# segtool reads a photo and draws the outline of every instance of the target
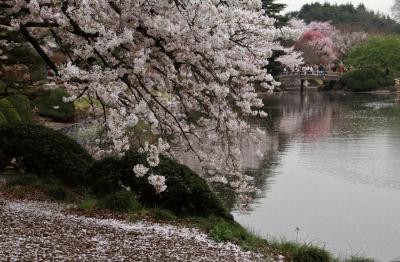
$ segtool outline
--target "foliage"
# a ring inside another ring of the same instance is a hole
[[[47,194],[52,198],[59,201],[65,201],[67,198],[67,193],[64,187],[63,187],[59,185],[54,185],[50,187],[49,187],[47,191]]]
[[[273,248],[283,253],[283,255],[288,257],[294,262],[333,262],[334,259],[330,253],[324,249],[320,247],[314,245],[308,244],[302,244],[294,242],[284,241],[276,241],[269,243]]]
[[[28,172],[46,178],[58,178],[63,182],[72,185],[78,185],[83,184],[88,181],[83,175],[93,162],[93,160],[79,144],[67,137],[57,132],[45,127],[33,125],[22,124],[17,126],[4,125],[0,126],[0,155],[2,160],[10,163],[11,159],[16,159],[19,166]]]
[[[276,18],[277,19],[279,24],[285,23],[287,19],[283,16],[279,14],[286,8],[286,4],[278,3],[277,4],[276,0],[261,0],[262,4],[262,8],[265,10],[266,14],[270,17]]]
[[[7,83],[7,85],[13,86],[17,83],[24,82],[38,81],[47,79],[47,66],[41,57],[30,45],[21,33],[14,31],[0,25],[0,48],[2,57],[1,60],[3,67],[0,66],[0,74],[3,74],[2,77]],[[21,74],[17,74],[15,70],[6,70],[7,65],[13,65],[22,68],[27,68],[24,71],[25,77]]]
[[[390,87],[394,85],[394,80],[390,76],[386,76],[382,71],[376,68],[362,68],[364,69],[353,70],[344,74],[341,78],[340,82],[345,89],[355,92],[359,92],[372,91],[381,88]]]
[[[398,21],[400,21],[400,2],[399,0],[395,0],[394,3],[394,4],[391,8],[391,12],[394,18]]]
[[[344,262],[377,262],[373,259],[369,258],[365,258],[356,256],[351,256],[353,257],[344,260]]]
[[[188,168],[172,160],[162,156],[160,160],[160,164],[152,170],[152,172],[166,177],[167,191],[157,194],[153,187],[147,182],[145,177],[137,177],[133,171],[135,166],[146,161],[145,156],[129,152],[121,159],[111,158],[107,158],[97,162],[92,167],[88,172],[89,177],[92,182],[93,191],[98,194],[105,194],[121,190],[121,186],[128,187],[137,195],[138,199],[144,206],[161,208],[170,210],[174,212],[178,215],[203,215],[215,214],[223,217],[232,218],[229,214],[223,207],[220,201],[217,197],[210,189],[205,181]]]
[[[301,38],[295,43],[295,48],[303,53],[304,59],[307,63],[314,64],[322,63],[325,64],[334,62],[335,60],[342,59],[347,54],[350,49],[366,40],[368,35],[366,32],[356,32],[337,28],[329,22],[318,22],[314,21],[308,24],[307,24],[302,20],[292,19],[288,22],[292,27],[297,28],[304,32]]]
[[[97,203],[97,206],[103,209],[106,209],[117,212],[134,212],[138,211],[142,208],[140,204],[137,200],[134,194],[125,190],[122,190],[117,192],[109,194],[100,199]]]
[[[67,122],[72,120],[75,112],[75,108],[73,103],[65,103],[63,100],[64,97],[69,97],[68,93],[62,89],[51,90],[46,92],[41,96],[40,96],[33,101],[34,106],[38,108],[38,114],[45,117],[49,117],[56,121]]]
[[[98,199],[97,199],[93,197],[85,197],[77,206],[78,209],[85,210],[93,210],[97,208],[98,203]]]
[[[30,101],[26,96],[22,95],[13,95],[15,96],[11,96],[7,97],[7,101],[8,100],[12,103],[20,117],[21,117],[21,121],[24,123],[28,123],[31,122],[32,118],[31,106]]]
[[[157,208],[153,209],[151,211],[152,216],[156,219],[159,219],[165,221],[175,221],[177,220],[177,216],[175,214],[168,210]]]
[[[2,98],[4,99],[0,99],[0,111],[3,115],[4,117],[7,121],[7,123],[14,124],[15,124],[21,123],[22,120],[20,116],[16,110],[14,106],[7,98]]]
[[[323,4],[318,3],[306,4],[303,6],[299,12],[293,13],[291,15],[304,20],[308,23],[315,21],[331,21],[333,25],[343,29],[351,29],[351,31],[364,31],[370,33],[400,33],[400,25],[398,24],[388,16],[383,16],[372,11],[367,10],[363,4],[356,7],[352,4],[331,5],[327,2]]]
[[[192,151],[212,179],[231,186],[244,202],[256,189],[249,177],[241,172],[240,154],[240,136],[246,133],[249,140],[258,141],[262,131],[247,123],[247,117],[254,115],[264,116],[262,99],[257,96],[255,82],[267,92],[277,84],[265,68],[274,50],[282,50],[285,54],[278,62],[300,63],[299,54],[280,44],[281,40],[298,38],[299,32],[289,27],[277,28],[274,24],[276,20],[263,15],[261,0],[251,1],[167,1],[163,0],[147,1],[96,1],[95,5],[73,0],[57,1],[38,0],[12,2],[0,11],[5,14],[2,23],[10,25],[13,30],[23,32],[27,23],[34,22],[28,33],[34,32],[28,40],[35,46],[48,65],[60,74],[60,78],[71,95],[70,101],[83,98],[101,101],[101,109],[95,108],[108,131],[106,144],[116,153],[122,153],[130,149],[128,131],[142,121],[151,127],[150,132],[160,139],[156,141],[144,141],[138,148],[148,156],[143,164],[146,168],[158,165],[158,156],[166,152],[177,158],[181,152]],[[59,68],[49,58],[53,53],[67,51],[65,66]],[[159,191],[166,190],[162,177],[149,176],[147,180]],[[191,112],[200,112],[204,116],[194,123],[189,122]],[[179,152],[169,149],[170,143],[179,148]],[[48,29],[51,25],[53,37],[48,37]],[[41,50],[38,42],[44,42]],[[71,14],[65,10],[74,10]]]
[[[2,112],[0,110],[0,124],[6,124],[7,122],[7,120]]]
[[[400,74],[400,37],[396,36],[375,36],[377,37],[372,37],[366,42],[352,49],[345,60],[347,64],[353,65],[357,67],[376,67],[386,71],[392,75],[396,76]]]
[[[252,233],[247,230],[238,223],[234,221],[222,219],[223,218],[212,216],[208,217],[196,218],[197,217],[191,218],[190,222],[206,232],[216,241],[221,242],[229,241],[241,246],[243,248],[249,250],[255,250],[259,248],[265,248],[268,244],[268,242]]]

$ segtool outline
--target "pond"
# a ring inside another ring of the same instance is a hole
[[[270,115],[269,119],[256,123],[267,130],[267,137],[264,143],[265,158],[261,161],[256,161],[249,157],[244,160],[248,172],[255,176],[264,193],[253,203],[253,210],[245,214],[234,212],[235,219],[258,234],[270,238],[274,237],[323,245],[338,256],[359,255],[376,258],[380,261],[390,261],[400,257],[400,95],[381,95],[310,92],[302,95],[297,92],[269,96],[264,99],[265,109]],[[244,150],[252,151],[251,147]]]

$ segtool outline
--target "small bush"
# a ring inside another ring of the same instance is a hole
[[[62,89],[55,89],[44,93],[43,95],[37,98],[33,102],[34,106],[38,108],[38,112],[40,116],[48,117],[56,121],[65,122],[71,121],[74,118],[75,108],[73,103],[63,103],[63,97],[69,97],[68,93]]]
[[[366,92],[384,88],[389,87],[394,85],[394,80],[390,77],[385,75],[381,70],[374,68],[364,68],[362,69],[355,70],[345,73],[341,78],[340,82],[344,88],[350,91],[357,92]]]
[[[83,210],[92,210],[96,208],[97,206],[98,200],[94,198],[90,197],[86,197],[83,201],[78,204],[77,208]]]
[[[98,204],[97,202],[98,207],[103,208],[101,209],[106,209],[117,212],[136,212],[140,210],[142,208],[140,204],[137,200],[132,192],[129,192],[124,190],[106,196],[99,200]]]
[[[199,218],[192,218],[194,225],[195,225],[209,234],[211,238],[218,242],[224,242],[228,241],[239,245],[246,250],[255,250],[258,248],[264,248],[267,246],[268,242],[252,233],[247,230],[235,221],[228,220],[218,217],[212,216],[207,217]]]
[[[4,116],[7,121],[7,123],[14,124],[22,123],[21,122],[21,118],[16,110],[14,106],[8,99],[4,98],[0,100],[0,111]]]
[[[7,120],[2,112],[0,110],[0,124],[6,124],[7,122]]]
[[[246,230],[240,227],[236,227],[230,223],[225,221],[221,221],[216,223],[213,227],[210,232],[211,237],[215,240],[219,242],[228,242],[226,241],[234,242],[236,243],[241,241],[247,233]]]
[[[62,186],[56,185],[57,186],[53,186],[48,189],[47,194],[52,198],[56,200],[63,201],[65,201],[67,198],[67,192]]]
[[[142,205],[151,208],[155,207],[170,210],[177,214],[184,216],[189,215],[208,216],[206,215],[215,214],[232,220],[232,216],[227,212],[218,198],[210,189],[205,181],[187,167],[163,156],[160,157],[160,164],[151,171],[155,174],[158,174],[166,177],[167,191],[160,194],[156,194],[154,187],[149,184],[146,177],[141,178],[137,178],[133,172],[133,167],[137,164],[146,162],[145,157],[135,153],[129,152],[121,159],[109,158],[96,162],[88,172],[88,176],[92,182],[93,191],[98,194],[105,194],[121,190],[121,185],[128,186],[134,191]]]
[[[304,245],[294,254],[293,261],[294,262],[329,262],[332,260],[331,256],[329,252],[321,248],[313,246],[308,245]]]
[[[171,211],[163,209],[159,209],[157,208],[152,210],[152,214],[154,218],[165,221],[175,221],[177,218]]]
[[[26,96],[22,95],[13,95],[15,96],[11,96],[7,97],[7,101],[8,99],[12,104],[17,112],[21,118],[21,121],[25,123],[27,123],[31,122],[32,117],[31,106],[29,99]]]
[[[324,249],[320,247],[308,244],[302,244],[294,242],[286,241],[277,241],[270,243],[271,247],[283,253],[286,257],[290,258],[294,262],[332,262],[335,260],[330,253]]]
[[[81,146],[71,139],[55,131],[45,127],[25,124],[12,126],[6,125],[0,125],[0,157],[5,163],[9,163],[13,158],[19,159],[20,166],[29,173],[33,173],[41,177],[50,179],[53,178],[58,179],[62,182],[72,185],[84,185],[87,181],[84,176],[86,171],[93,162],[92,158]]]

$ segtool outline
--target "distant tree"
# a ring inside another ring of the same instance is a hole
[[[0,95],[7,95],[10,89],[25,87],[25,85],[36,81],[43,80],[47,77],[47,66],[41,58],[30,45],[21,33],[10,30],[6,27],[0,25]]]
[[[352,49],[349,53],[346,59],[346,63],[352,65],[356,67],[376,67],[382,70],[387,74],[396,76],[400,75],[400,36],[377,36],[371,38],[366,42]]]
[[[400,0],[395,0],[395,2],[394,4],[391,8],[391,12],[395,20],[400,21]]]
[[[280,21],[285,18],[279,14],[286,8],[286,4],[276,3],[276,1],[274,0],[262,0],[262,7],[266,12],[266,14],[270,17],[272,17],[277,19]]]
[[[367,34],[363,32],[354,32],[342,30],[339,30],[328,22],[311,22],[310,24],[306,25],[303,20],[290,19],[289,23],[292,28],[301,28],[304,33],[295,46],[296,50],[303,52],[304,60],[308,63],[314,64],[319,63],[329,63],[339,59],[342,59],[351,48],[365,40],[367,38]]]
[[[290,13],[290,16],[302,19],[307,23],[314,21],[324,22],[329,21],[335,26],[340,29],[349,27],[350,26],[356,31],[364,31],[370,33],[400,33],[400,25],[394,20],[389,17],[369,10],[362,4],[355,7],[353,4],[332,5],[328,3],[323,4],[317,3],[305,4],[299,12]],[[399,7],[398,3],[400,1],[396,0],[396,3],[394,7]],[[399,10],[400,15],[400,8],[395,8],[395,10]]]

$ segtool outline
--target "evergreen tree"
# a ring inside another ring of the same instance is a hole
[[[262,0],[262,5],[263,9],[265,9],[267,14],[272,17],[278,16],[286,7],[286,5],[284,4],[279,3],[275,3],[275,0]]]
[[[339,28],[348,29],[355,31],[364,31],[370,33],[396,33],[396,34],[400,33],[400,24],[397,23],[391,18],[369,10],[362,4],[355,6],[351,4],[332,5],[328,3],[321,4],[319,3],[315,3],[311,4],[305,4],[300,11],[291,13],[290,16],[305,20],[305,22],[309,23],[313,21],[331,21],[333,25]],[[393,11],[397,9],[394,8]]]
[[[266,12],[266,14],[270,17],[276,18],[278,21],[277,20],[278,25],[283,23],[287,22],[287,18],[279,14],[286,8],[286,4],[276,3],[275,0],[262,0],[262,7]]]

